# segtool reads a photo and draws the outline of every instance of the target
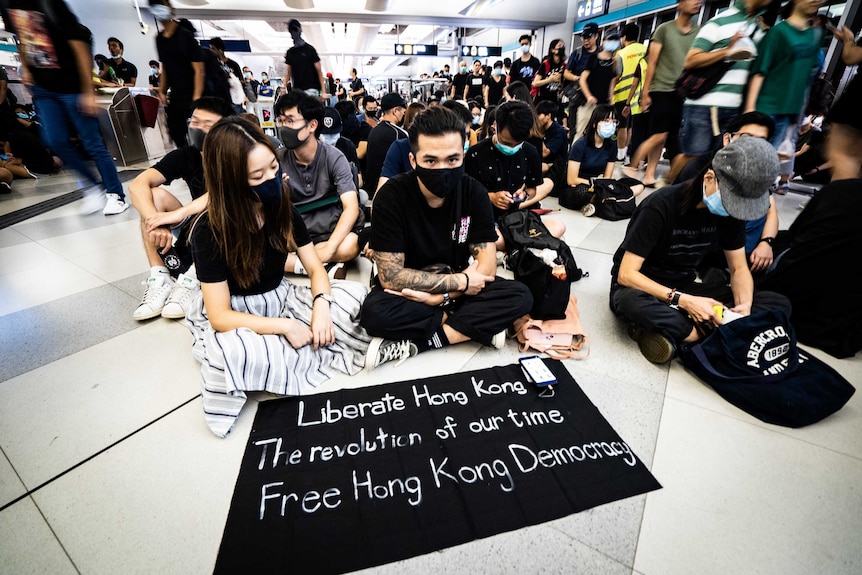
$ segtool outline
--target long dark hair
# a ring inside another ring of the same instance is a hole
[[[273,146],[261,129],[238,117],[229,117],[221,120],[211,129],[204,140],[203,153],[204,178],[209,196],[208,210],[210,223],[217,246],[238,284],[244,288],[250,287],[259,280],[264,248],[267,243],[279,252],[288,253],[296,250],[292,226],[292,206],[289,192],[283,183],[281,201],[278,205],[263,204],[263,223],[259,218],[257,209],[260,205],[248,182],[248,155],[258,145],[265,145],[277,157]]]
[[[545,59],[549,61],[549,69],[553,69],[555,66],[555,55],[553,51],[554,47],[558,44],[562,44],[561,48],[562,50],[559,56],[560,59],[559,64],[565,64],[565,44],[564,40],[560,39],[555,39],[549,43],[547,55],[546,55]]]
[[[706,172],[713,168],[711,160],[707,165],[704,166],[696,176],[685,185],[685,192],[680,199],[677,206],[680,214],[683,215],[693,211],[703,199],[703,182]]]

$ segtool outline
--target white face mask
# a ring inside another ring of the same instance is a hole
[[[320,134],[320,140],[330,145],[335,146],[335,145],[340,137],[340,134],[336,133],[336,134]]]
[[[615,52],[620,46],[620,40],[606,40],[603,45],[604,50],[610,52]]]
[[[520,48],[521,55],[522,54],[526,54],[530,52],[530,46],[528,45],[522,45]]]
[[[161,22],[168,21],[171,17],[171,9],[167,6],[158,4],[156,5],[151,5],[149,9],[154,18]]]

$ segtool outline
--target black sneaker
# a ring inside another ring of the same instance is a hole
[[[0,182],[0,194],[11,194],[12,192],[12,188],[10,184],[6,182]]]

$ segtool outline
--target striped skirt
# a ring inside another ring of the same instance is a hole
[[[361,306],[367,292],[364,286],[355,282],[341,281],[332,283],[331,317],[335,328],[336,340],[332,345],[314,350],[311,344],[295,350],[282,335],[261,335],[245,327],[225,332],[217,332],[210,326],[200,291],[193,301],[186,318],[187,325],[194,336],[193,357],[201,363],[202,400],[207,424],[216,435],[223,437],[229,433],[245,402],[247,391],[262,391],[285,395],[305,395],[337,372],[353,375],[363,368],[365,355],[371,338],[358,323]],[[310,288],[297,286],[285,278],[277,288],[269,292],[250,296],[231,296],[232,310],[266,317],[292,318],[310,327],[313,301]]]

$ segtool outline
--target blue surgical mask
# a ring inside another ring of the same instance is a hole
[[[462,74],[468,72],[468,68],[465,66],[463,67],[461,67],[460,70]]]
[[[603,50],[610,52],[614,52],[619,49],[620,45],[620,40],[609,40],[603,43]]]
[[[157,75],[158,73],[158,69],[156,68],[151,68],[151,75]]]
[[[245,72],[243,75],[245,79],[247,79],[251,78],[251,73],[249,72]]]
[[[149,9],[154,18],[161,22],[168,21],[171,17],[171,10],[168,6],[157,4],[155,5],[151,5]]]
[[[333,134],[320,134],[320,140],[330,145],[335,146],[337,142],[340,137],[340,134],[337,133]]]
[[[610,122],[599,122],[597,128],[597,134],[604,139],[612,138],[616,131],[616,125]]]
[[[503,71],[502,68],[495,68],[492,70],[492,74],[495,76],[501,76],[503,75]]]
[[[495,139],[494,143],[497,149],[503,154],[509,156],[515,155],[518,151],[522,148],[523,142],[520,143],[513,147],[501,143]]]
[[[520,48],[521,55],[522,54],[526,54],[530,52],[530,45],[522,45]]]
[[[252,191],[256,194],[256,199],[265,205],[276,205],[280,203],[283,191],[283,181],[281,168],[279,168],[276,173],[274,178],[255,186],[251,186]]]
[[[703,195],[703,201],[709,212],[716,216],[727,217],[730,215],[726,210],[722,203],[720,189],[718,189],[711,195],[707,196],[704,184]]]
[[[478,116],[473,116],[472,118],[472,122],[474,125],[478,125],[480,122],[480,117]]]

